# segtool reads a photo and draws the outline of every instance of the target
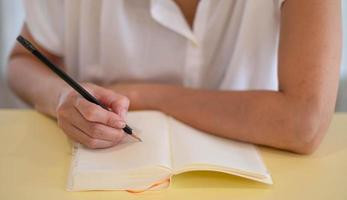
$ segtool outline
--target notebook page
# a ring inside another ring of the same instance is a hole
[[[160,166],[171,168],[171,160],[169,150],[168,125],[166,116],[158,112],[148,111],[142,111],[140,112],[129,112],[127,119],[128,125],[138,131],[137,134],[144,142],[139,142],[128,136],[119,144],[111,148],[94,150],[79,146],[76,151],[70,176],[70,188],[74,188],[74,185],[78,185],[79,188],[83,188],[83,183],[81,180],[93,179],[93,183],[97,189],[104,188],[108,188],[110,183],[108,176],[112,174],[118,174],[117,177],[112,184],[119,185],[116,181],[126,180],[129,174],[135,179],[138,177],[144,178],[151,175],[147,173],[142,174],[150,169]],[[91,183],[88,183],[90,188]],[[133,180],[135,182],[140,180]]]
[[[221,169],[232,169],[233,172],[237,172],[241,175],[249,174],[258,175],[268,180],[263,182],[270,183],[269,176],[260,156],[253,145],[230,140],[202,132],[178,121],[170,117],[169,119],[172,161],[174,171],[179,172],[194,170],[209,170],[224,171]]]

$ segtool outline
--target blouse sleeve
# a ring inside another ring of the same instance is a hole
[[[35,41],[49,52],[58,56],[63,56],[64,44],[64,4],[63,0],[23,0],[24,4],[26,15],[25,21],[28,28]]]

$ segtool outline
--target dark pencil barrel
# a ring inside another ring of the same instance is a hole
[[[109,110],[108,107],[100,102],[92,95],[73,79],[66,73],[58,67],[55,65],[42,54],[28,41],[23,37],[18,35],[17,40],[20,44],[21,44],[34,55],[42,62],[61,78],[87,100],[93,103],[98,105],[107,110]],[[130,135],[133,133],[131,128],[127,125],[123,128],[123,131]]]
[[[36,48],[28,41],[20,35],[17,37],[17,41],[25,47],[25,48],[31,52],[36,51]]]

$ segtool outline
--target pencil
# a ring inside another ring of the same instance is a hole
[[[109,108],[98,100],[86,90],[76,81],[73,79],[66,73],[54,64],[46,57],[35,48],[30,42],[20,35],[17,37],[17,41],[22,45],[29,51],[37,58],[42,62],[57,75],[62,79],[69,85],[77,92],[87,100],[92,103],[96,104],[109,111]],[[142,141],[139,137],[134,134],[133,129],[126,125],[123,129],[123,131],[137,140],[141,142]]]

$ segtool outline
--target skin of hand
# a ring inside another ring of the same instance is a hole
[[[83,84],[83,86],[93,95],[112,110],[108,111],[99,106],[86,100],[77,93],[71,88],[64,88],[58,97],[56,111],[56,115],[58,123],[67,136],[80,143],[90,148],[105,148],[113,146],[119,143],[124,138],[125,134],[122,128],[124,128],[126,124],[125,119],[129,105],[129,101],[127,97],[117,94],[112,91],[90,83]]]

